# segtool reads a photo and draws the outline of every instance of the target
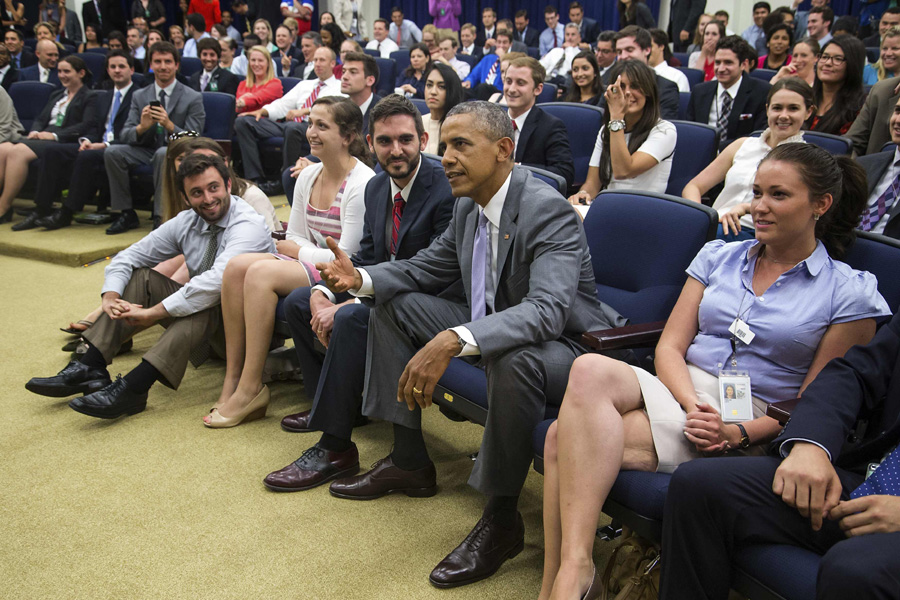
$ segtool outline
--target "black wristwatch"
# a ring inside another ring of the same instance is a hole
[[[739,448],[745,449],[750,446],[750,439],[746,431],[746,430],[742,424],[738,423],[737,426],[739,429],[741,434],[741,438],[739,444]]]

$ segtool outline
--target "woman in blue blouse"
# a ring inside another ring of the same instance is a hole
[[[404,94],[410,98],[424,99],[425,75],[431,64],[431,56],[427,47],[423,43],[419,43],[412,46],[409,51],[410,57],[410,64],[397,78],[395,91],[399,94]]]
[[[812,145],[792,143],[775,147],[758,166],[751,205],[757,239],[731,243],[718,240],[706,244],[687,270],[688,278],[656,349],[655,367],[658,375],[600,355],[584,355],[574,362],[558,421],[550,428],[546,440],[544,498],[545,564],[541,598],[581,598],[596,576],[591,557],[598,514],[620,469],[671,472],[685,460],[746,448],[740,451],[759,454],[780,429],[779,423],[765,415],[765,404],[797,397],[829,360],[843,355],[852,345],[867,343],[875,333],[876,319],[891,314],[871,274],[854,270],[837,260],[852,242],[854,229],[867,199],[863,169],[846,157],[835,157]],[[723,422],[719,412],[720,369],[749,372],[754,418],[739,424]],[[735,322],[737,332],[749,330],[755,337],[729,332]]]

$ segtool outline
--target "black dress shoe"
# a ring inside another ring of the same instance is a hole
[[[111,235],[119,234],[139,227],[140,223],[138,217],[133,212],[123,211],[119,216],[106,231],[106,234]]]
[[[402,492],[411,497],[427,497],[434,496],[437,491],[435,465],[430,462],[426,467],[413,471],[402,470],[394,465],[390,456],[375,463],[370,471],[362,475],[337,480],[330,485],[330,493],[336,497],[355,500],[372,500],[394,492]]]
[[[156,215],[152,215],[152,230],[155,230],[159,228],[162,223],[161,217]]]
[[[21,231],[33,229],[39,226],[37,223],[44,215],[40,215],[37,211],[34,211],[23,220],[12,226],[12,231]]]
[[[517,513],[516,525],[512,530],[501,527],[490,517],[483,517],[462,543],[438,564],[432,572],[428,580],[435,586],[441,588],[450,588],[469,584],[489,577],[495,573],[506,560],[519,554],[524,549],[524,525],[521,514]]]
[[[286,416],[282,419],[281,424],[282,429],[288,432],[297,433],[309,433],[317,430],[310,428],[310,424],[311,410],[303,411],[302,412]],[[361,414],[357,414],[353,427],[358,427],[363,426],[369,423],[369,419]]]
[[[127,382],[119,375],[116,380],[99,391],[72,400],[68,403],[69,407],[78,412],[94,417],[111,419],[126,415],[136,414],[146,409],[147,393],[137,394],[128,389]]]
[[[280,470],[270,473],[264,480],[264,485],[271,490],[279,492],[290,492],[307,490],[316,487],[334,479],[355,475],[359,469],[359,457],[356,445],[352,444],[350,448],[342,452],[336,452],[324,450],[317,445],[308,449],[294,462]]]
[[[257,184],[259,188],[262,192],[268,196],[273,196],[283,194],[284,190],[282,185],[280,181],[268,181]]]
[[[37,226],[44,228],[47,230],[57,230],[69,226],[72,221],[72,214],[63,209],[58,209],[51,214],[51,215],[43,217],[37,220]]]
[[[25,384],[26,389],[34,393],[51,397],[65,397],[80,393],[88,394],[101,389],[110,384],[110,377],[106,369],[99,369],[73,360],[55,376],[43,378],[33,378]]]

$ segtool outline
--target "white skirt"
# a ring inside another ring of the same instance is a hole
[[[658,459],[657,472],[671,473],[682,463],[703,456],[684,435],[686,415],[682,407],[664,384],[655,376],[643,369],[632,366],[637,376],[642,392],[645,410],[650,422],[653,441]],[[699,400],[712,406],[721,413],[718,391],[718,377],[705,372],[694,365],[688,364],[688,370]],[[767,405],[765,401],[752,397],[754,419],[765,415]],[[748,454],[763,454],[765,450],[764,445],[751,447],[742,453]]]

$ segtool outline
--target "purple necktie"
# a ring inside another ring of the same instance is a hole
[[[488,221],[482,209],[479,213],[478,222],[474,242],[472,260],[471,320],[475,321],[486,316],[486,269],[488,257]]]
[[[893,204],[897,197],[898,185],[900,182],[900,171],[886,190],[879,196],[874,206],[863,213],[859,227],[863,231],[869,231],[873,229]]]

